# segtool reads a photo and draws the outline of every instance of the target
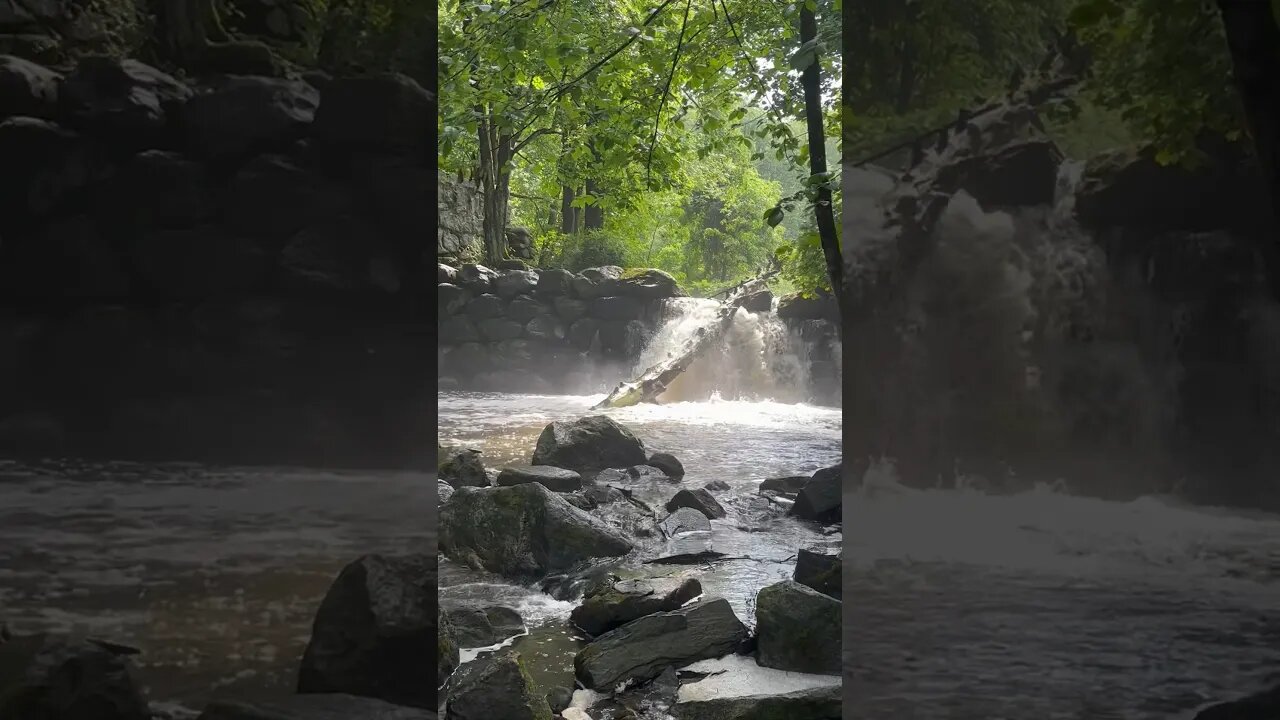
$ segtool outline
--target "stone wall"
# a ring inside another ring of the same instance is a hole
[[[462,259],[470,261],[478,260],[483,255],[483,212],[480,191],[472,184],[442,172],[438,176],[438,233],[437,256]]]
[[[423,371],[433,339],[426,265],[429,249],[433,99],[413,81],[393,74],[355,78],[216,76],[183,82],[136,61],[87,57],[65,75],[17,58],[0,56],[0,341],[0,452],[328,465],[407,466],[428,458],[432,379]]]
[[[657,269],[625,272],[616,267],[591,268],[578,274],[563,270],[528,270],[518,261],[507,261],[511,267],[497,271],[471,263],[458,268],[439,264],[438,289],[440,387],[514,392],[593,391],[594,371],[607,366],[630,365],[660,322],[663,300],[684,294],[671,276]]]

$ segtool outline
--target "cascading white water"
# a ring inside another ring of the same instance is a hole
[[[772,400],[780,402],[808,402],[814,395],[810,374],[812,343],[805,339],[799,329],[789,327],[770,312],[755,313],[739,308],[720,343],[693,362],[687,371],[677,378],[660,398],[663,402],[699,401],[716,397],[726,400]],[[681,352],[697,331],[713,323],[721,305],[713,299],[677,298],[668,301],[664,309],[665,321],[645,346],[633,368],[632,374],[637,375],[657,363]],[[833,349],[838,361],[838,349]]]

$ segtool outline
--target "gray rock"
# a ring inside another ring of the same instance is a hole
[[[797,493],[811,480],[811,476],[788,476],[765,479],[759,486],[760,491],[765,491],[776,492],[784,494],[793,494]]]
[[[705,489],[718,492],[731,490],[731,486],[726,481],[720,480],[716,480],[708,482],[704,486]]]
[[[700,660],[720,657],[734,652],[748,633],[725,599],[714,599],[686,606],[674,611],[657,613],[640,618],[596,638],[574,657],[575,676],[587,689],[610,690],[618,684],[628,680],[643,682],[656,677],[670,665],[682,666]],[[835,635],[838,643],[840,636],[838,631]]]
[[[490,485],[481,458],[481,451],[468,448],[457,449],[441,449],[440,462],[438,466],[439,479],[444,481],[456,488],[465,486],[478,487],[484,487]]]
[[[531,320],[525,324],[525,335],[531,339],[545,341],[556,341],[563,340],[567,334],[562,322],[554,316],[548,315],[542,315]]]
[[[437,604],[437,688],[443,686],[449,677],[459,666],[461,657],[459,644],[448,616]]]
[[[197,720],[351,720],[355,718],[362,720],[436,720],[436,713],[429,710],[395,705],[378,699],[342,694],[313,694],[288,696],[273,700],[240,702],[227,700],[213,700]]]
[[[539,436],[532,458],[532,465],[549,465],[572,469],[580,472],[642,464],[647,460],[644,445],[632,432],[609,417],[602,415],[594,415],[571,421],[558,421],[547,425]]]
[[[457,277],[457,270],[453,267],[442,263],[438,263],[438,283],[445,284],[443,283],[455,284]]]
[[[582,275],[576,275],[570,279],[570,285],[573,295],[582,300],[591,300],[602,296],[607,293],[608,289],[603,287],[601,280],[589,278]]]
[[[437,287],[438,302],[441,313],[449,315],[458,314],[468,307],[470,299],[470,293],[461,287],[448,283],[439,283]]]
[[[571,272],[561,269],[548,269],[540,272],[537,289],[538,294],[544,296],[563,296],[571,292],[571,281],[574,276]]]
[[[511,319],[522,322],[527,322],[548,312],[547,306],[528,295],[519,295],[513,299],[507,307],[506,313]]]
[[[474,322],[465,316],[455,316],[441,320],[438,327],[439,339],[440,343],[446,345],[460,345],[468,343],[477,343],[480,339],[480,334]]]
[[[585,302],[567,297],[563,296],[558,296],[553,299],[553,303],[557,315],[563,319],[568,323],[572,323],[586,316],[588,308]]]
[[[59,85],[62,79],[58,73],[24,59],[7,55],[0,55],[0,120],[15,116],[21,116],[51,120],[56,118]]]
[[[474,297],[466,306],[467,315],[477,322],[492,318],[501,317],[504,313],[506,303],[500,298],[493,294],[485,293]]]
[[[659,452],[651,454],[647,461],[647,465],[658,468],[671,478],[678,480],[684,477],[685,471],[681,462],[672,454]]]
[[[680,702],[673,707],[672,713],[677,720],[842,720],[842,688],[839,684],[801,690],[778,695],[753,695]]]
[[[762,666],[789,671],[839,675],[841,671],[842,629],[842,602],[789,579],[763,588],[756,597],[757,662]]]
[[[300,663],[298,693],[342,693],[382,699],[402,706],[436,708],[436,688],[425,681],[438,658],[429,651],[432,641],[437,641],[437,556],[433,553],[399,557],[365,556],[345,567],[327,593],[316,615],[311,639]]]
[[[628,321],[640,318],[644,315],[645,305],[643,301],[632,297],[618,296],[598,297],[590,306],[591,316],[606,320]]]
[[[454,492],[453,486],[442,480],[438,480],[437,483],[438,501],[438,505],[442,505],[448,501]]]
[[[536,576],[567,568],[591,558],[624,556],[632,550],[632,544],[623,536],[538,483],[527,483],[516,486],[458,490],[440,512],[440,547],[448,557],[473,567],[480,567],[512,577]]]
[[[448,697],[446,720],[551,720],[551,712],[544,695],[538,693],[518,654],[513,651],[506,651],[483,659],[464,669],[451,685]]]
[[[430,139],[436,119],[435,105],[430,93],[409,77],[393,73],[375,75],[337,78],[326,84],[322,103],[316,113],[312,134],[322,147],[338,152],[363,151],[398,153],[424,161],[434,143]]]
[[[795,503],[791,510],[791,514],[802,519],[823,522],[832,522],[841,519],[842,496],[841,469],[839,465],[817,471],[797,494]]]
[[[579,490],[582,486],[582,476],[576,471],[550,466],[536,465],[525,467],[510,467],[502,469],[497,478],[497,486],[512,486],[525,483],[536,482],[555,492],[571,492]]]
[[[557,686],[548,691],[546,695],[547,702],[553,714],[557,714],[561,713],[568,708],[572,700],[572,691],[568,688]]]
[[[1003,207],[1051,205],[1054,199],[1059,166],[1064,158],[1055,143],[1047,139],[1034,139],[1011,144],[992,152],[962,158],[939,169],[936,176],[935,187],[948,195],[962,190],[975,198],[983,208],[990,210]]]
[[[249,151],[266,147],[280,147],[301,137],[303,131],[313,122],[320,99],[319,92],[304,81],[264,77],[230,77],[220,80],[213,88],[195,95],[182,108],[183,127],[187,134],[188,145],[205,158],[238,157]]]
[[[507,607],[494,605],[480,608],[448,608],[443,611],[449,625],[451,638],[460,648],[475,648],[486,647],[497,644],[508,638],[521,634],[526,630],[523,621],[517,611]]]
[[[777,311],[777,318],[785,320],[809,320],[824,319],[839,323],[839,313],[835,298],[828,293],[820,292],[812,297],[806,297],[799,293],[787,295],[779,299]]]
[[[615,281],[613,287],[615,292],[620,295],[645,299],[660,299],[681,296],[685,295],[674,278],[670,274],[658,269],[642,269],[629,271],[621,274]]]
[[[478,324],[481,337],[491,342],[497,342],[520,338],[524,333],[525,329],[523,324],[516,321],[501,317],[482,319]]]
[[[584,602],[572,611],[570,618],[575,625],[591,635],[600,635],[641,617],[657,612],[674,611],[703,592],[700,583],[694,578],[658,578],[650,580],[631,580],[599,584],[585,596]]]
[[[4,157],[5,171],[0,177],[0,212],[7,216],[43,215],[53,210],[70,195],[88,185],[101,171],[102,166],[87,142],[77,134],[50,122],[29,117],[12,117],[0,122],[0,157]]]
[[[685,489],[678,492],[666,503],[665,507],[668,512],[673,512],[681,508],[690,508],[698,511],[711,520],[725,517],[725,511],[710,493],[704,489]]]
[[[602,266],[584,269],[581,273],[582,276],[595,281],[606,280],[617,280],[622,276],[623,272],[621,267],[610,265]]]
[[[511,270],[526,271],[531,270],[529,266],[524,260],[517,258],[510,258],[499,261],[497,270]],[[508,228],[508,235],[512,229]]]
[[[151,716],[147,703],[131,675],[132,666],[126,655],[105,644],[50,635],[12,636],[0,645],[0,669],[4,669],[3,682],[4,693],[0,693],[0,717],[15,720],[31,718],[113,720],[149,720]]]
[[[494,271],[482,265],[471,263],[466,263],[458,271],[457,280],[458,284],[474,293],[479,294],[489,293],[498,274]]]
[[[688,507],[679,507],[660,522],[659,526],[668,537],[673,537],[679,534],[690,532],[701,532],[710,531],[711,527],[707,516],[699,510]]]
[[[176,114],[193,93],[188,87],[164,72],[135,60],[114,58],[103,55],[81,58],[76,67],[65,79],[59,93],[60,116],[88,135],[118,141],[131,146],[156,147],[153,143],[165,137],[171,114]]]
[[[796,582],[837,599],[842,599],[842,590],[841,551],[837,548],[816,546],[808,548],[802,548],[798,551],[796,565],[793,578]]]
[[[576,349],[582,351],[588,350],[596,339],[599,328],[599,322],[591,318],[583,318],[573,322],[569,327],[568,338],[572,346]]]
[[[749,294],[742,300],[741,307],[746,310],[753,313],[765,313],[770,312],[772,308],[773,296],[772,292],[765,290],[761,290]]]
[[[534,272],[525,270],[507,270],[499,273],[493,282],[494,292],[501,297],[508,300],[518,295],[532,292],[538,285],[538,274]]]
[[[637,465],[626,468],[626,474],[631,482],[655,482],[669,483],[674,481],[675,479],[662,469],[649,464]]]

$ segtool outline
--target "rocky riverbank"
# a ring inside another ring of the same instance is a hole
[[[580,639],[569,666],[560,673],[568,684],[548,688],[534,680],[529,663],[547,662],[505,645],[528,630],[512,607],[449,605],[440,609],[442,713],[447,718],[505,717],[582,719],[755,717],[766,711],[799,720],[840,717],[840,574],[838,538],[797,550],[790,579],[770,581],[752,589],[754,615],[743,618],[730,602],[708,590],[709,573],[720,563],[764,561],[768,558],[733,557],[717,549],[718,537],[754,522],[758,526],[790,517],[812,523],[812,535],[839,531],[839,468],[829,468],[805,477],[767,479],[755,496],[735,496],[723,482],[685,488],[685,468],[676,456],[650,450],[633,432],[605,415],[548,424],[538,439],[529,465],[487,469],[481,452],[464,449],[443,450],[439,481],[441,553],[451,562],[499,576],[514,584],[535,584],[552,597],[575,605],[568,619]],[[642,488],[667,487],[666,502],[656,507],[642,499]]]
[[[199,75],[176,77],[134,60],[90,55],[57,70],[9,55],[0,60],[0,298],[0,452],[336,466],[400,467],[422,465],[432,380],[421,373],[434,339],[426,265],[432,216],[427,202],[438,178],[428,165],[435,108],[433,96],[408,77],[390,74],[332,78],[317,73],[244,75],[244,66],[209,66]]]

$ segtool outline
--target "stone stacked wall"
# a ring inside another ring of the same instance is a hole
[[[479,190],[472,184],[442,172],[438,179],[438,232],[437,255],[443,257],[477,259],[483,254],[483,222],[482,199]]]
[[[383,467],[414,465],[428,458],[432,382],[425,372],[434,333],[427,268],[434,173],[429,166],[435,109],[433,97],[411,79],[393,74],[352,78],[221,75],[182,80],[135,61],[89,56],[63,73],[14,57],[0,57],[0,372],[0,452]]]
[[[509,261],[512,268],[496,271],[473,263],[457,268],[440,263],[438,285],[440,387],[513,392],[585,391],[593,388],[593,372],[604,366],[623,366],[634,361],[662,319],[663,300],[684,295],[670,275],[658,270],[628,271],[614,267],[592,268],[577,274],[563,270],[528,270],[519,261]]]

